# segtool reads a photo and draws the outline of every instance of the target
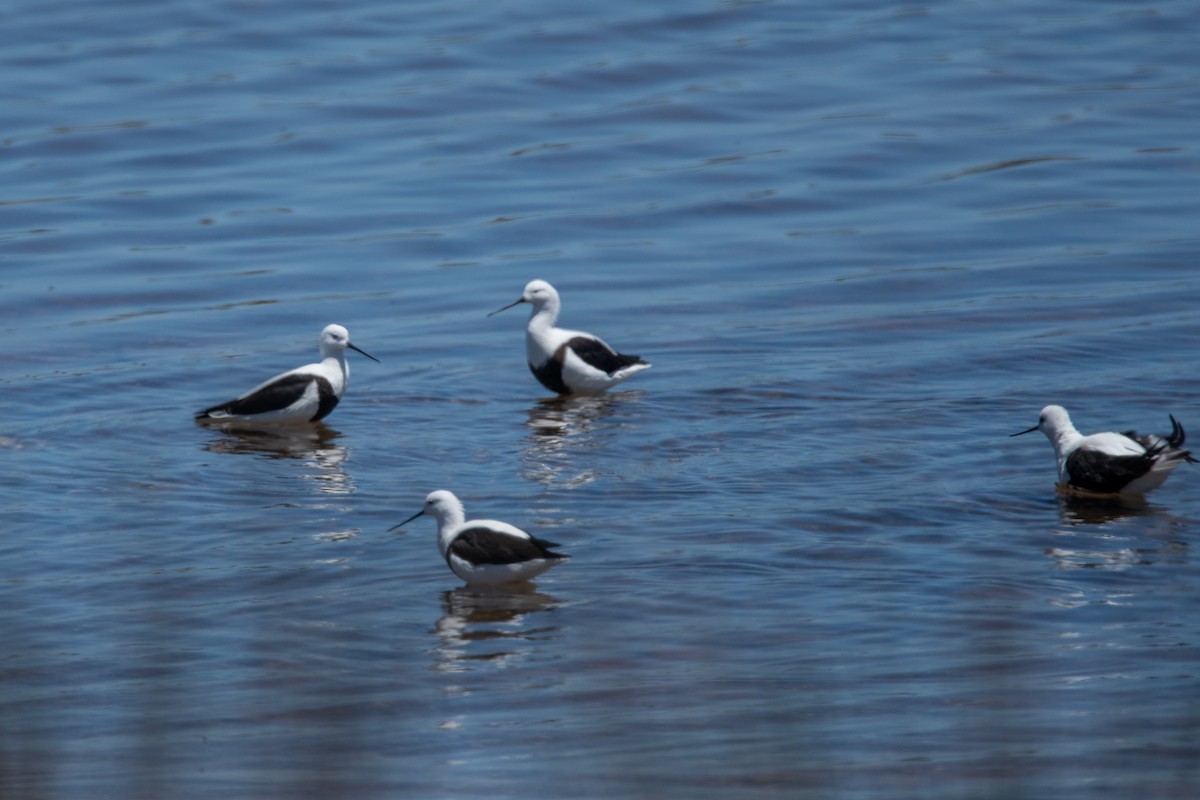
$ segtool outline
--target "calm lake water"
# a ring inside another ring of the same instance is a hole
[[[523,798],[1193,798],[1200,778],[1200,469],[1187,464],[1143,505],[1085,505],[1056,497],[1052,448],[1040,435],[1014,439],[1049,402],[1065,404],[1082,430],[1169,431],[1168,412],[1200,433],[1200,191],[1200,9],[1192,2],[755,3],[335,2],[12,2],[0,27],[0,303],[4,336],[0,569],[0,796],[7,798]],[[355,355],[348,395],[326,423],[285,436],[236,435],[195,426],[190,414],[316,356],[316,335],[335,321],[382,364]],[[438,487],[456,491],[472,516],[503,518],[559,543],[573,558],[524,591],[472,594],[440,561],[430,519],[387,532]],[[486,318],[540,276],[562,291],[564,325],[594,331],[655,366],[600,400],[552,401],[527,372],[521,309]]]

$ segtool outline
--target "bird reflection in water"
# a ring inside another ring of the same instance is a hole
[[[1177,561],[1187,556],[1187,544],[1178,537],[1178,531],[1186,529],[1186,521],[1181,520],[1150,504],[1142,497],[1098,497],[1063,495],[1058,496],[1061,527],[1058,535],[1078,540],[1083,547],[1049,547],[1045,552],[1062,569],[1126,570],[1137,566],[1166,561]],[[1123,529],[1122,521],[1137,517],[1153,518],[1149,532],[1139,524],[1136,543]],[[1131,546],[1113,548],[1113,544],[1122,542]],[[1161,528],[1161,533],[1155,534],[1155,528]]]
[[[1123,519],[1139,516],[1151,516],[1158,512],[1141,496],[1090,496],[1059,493],[1057,499],[1061,522],[1066,526],[1091,525],[1101,525]]]
[[[319,422],[311,425],[252,430],[229,427],[218,428],[222,435],[208,443],[204,449],[214,453],[251,455],[273,459],[293,459],[302,461],[315,472],[300,476],[314,481],[319,491],[325,494],[342,495],[352,494],[355,486],[343,466],[350,452],[347,447],[334,443],[343,434]]]
[[[528,443],[522,457],[522,477],[542,484],[571,487],[591,483],[599,474],[593,469],[577,469],[573,456],[579,449],[589,446],[593,438],[606,427],[600,424],[622,404],[640,396],[642,392],[630,391],[600,395],[571,395],[539,400],[529,410],[526,424],[530,431]]]
[[[444,592],[442,598],[444,614],[436,623],[433,631],[441,640],[434,652],[437,659],[436,670],[444,672],[460,672],[469,670],[472,663],[487,663],[493,666],[507,666],[528,656],[527,643],[557,638],[559,626],[550,624],[542,615],[557,608],[561,604],[555,597],[539,592],[532,584],[524,583],[482,590],[464,587]]]

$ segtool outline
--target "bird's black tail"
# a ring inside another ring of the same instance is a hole
[[[1164,437],[1166,442],[1170,447],[1180,452],[1174,456],[1176,460],[1183,460],[1194,463],[1200,463],[1197,459],[1191,456],[1190,451],[1183,448],[1186,438],[1186,433],[1181,423],[1169,414],[1169,417],[1172,423],[1172,431],[1168,436]]]

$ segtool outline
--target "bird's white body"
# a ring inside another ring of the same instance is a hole
[[[532,308],[526,331],[527,362],[532,372],[544,386],[560,394],[599,394],[651,366],[639,357],[622,355],[597,336],[586,332],[555,327],[562,305],[557,291],[546,281],[534,279],[527,284],[520,299],[506,308],[519,303],[530,303]]]
[[[290,424],[316,421],[328,415],[340,401],[348,384],[350,369],[345,353],[346,349],[354,349],[375,360],[351,343],[346,329],[339,325],[329,325],[322,332],[319,342],[321,361],[284,372],[262,383],[231,401],[202,411],[196,416],[197,420],[238,425],[251,424]]]
[[[539,539],[508,523],[487,519],[467,521],[463,505],[452,492],[440,490],[428,494],[423,509],[400,526],[423,514],[433,516],[437,522],[439,551],[453,572],[470,585],[488,586],[529,581],[568,557],[548,550],[556,544]]]
[[[226,421],[265,422],[285,423],[310,421],[318,414],[321,398],[321,388],[318,380],[310,380],[298,398],[287,406],[257,414],[239,415],[221,411],[210,414],[210,419]],[[349,366],[343,354],[326,358],[321,361],[290,370],[265,381],[237,398],[242,400],[290,378],[297,377],[322,378],[328,383],[330,393],[340,401],[345,391],[349,377]]]
[[[1051,442],[1056,452],[1058,485],[1062,488],[1104,494],[1112,493],[1134,495],[1143,494],[1161,485],[1180,463],[1193,460],[1187,450],[1182,448],[1184,437],[1183,428],[1172,418],[1174,429],[1169,436],[1139,436],[1135,433],[1102,432],[1085,436],[1076,429],[1065,409],[1055,404],[1042,409],[1038,425],[1029,430],[1041,430]]]

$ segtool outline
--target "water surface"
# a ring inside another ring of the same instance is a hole
[[[1055,496],[1051,446],[1037,435],[1011,440],[1050,401],[1066,405],[1083,430],[1168,430],[1168,412],[1197,427],[1197,155],[1200,20],[1192,3],[966,3],[914,6],[723,3],[567,7],[548,3],[167,3],[15,4],[1,32],[0,293],[4,336],[0,569],[0,795],[18,797],[736,797],[895,798],[1190,797],[1199,778],[1197,470],[1186,466],[1143,504],[1078,504]],[[465,589],[439,559],[429,519],[389,534],[436,487],[455,490],[472,515],[505,519],[560,543],[573,558],[526,589],[481,595]],[[240,435],[194,426],[190,414],[315,357],[318,331],[339,321],[380,365],[354,355],[347,398],[323,424],[284,435]],[[551,400],[523,366],[523,311],[486,318],[537,276],[560,288],[566,326],[594,331],[655,366],[602,399]]]

